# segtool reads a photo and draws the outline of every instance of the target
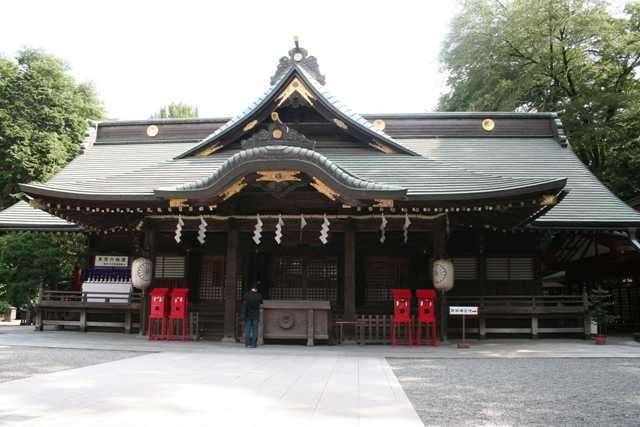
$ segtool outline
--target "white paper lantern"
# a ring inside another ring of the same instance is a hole
[[[440,259],[433,262],[433,280],[434,288],[444,292],[448,291],[452,289],[454,285],[454,266],[451,260]]]
[[[131,273],[132,283],[135,288],[143,290],[147,288],[151,284],[152,276],[152,261],[148,259],[144,258],[137,258],[132,262]]]

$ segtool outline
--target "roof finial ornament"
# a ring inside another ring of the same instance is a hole
[[[291,67],[298,66],[302,68],[314,78],[318,82],[323,85],[325,84],[325,76],[320,73],[317,59],[313,56],[308,56],[308,51],[300,46],[299,42],[299,38],[296,34],[294,37],[294,48],[288,51],[288,57],[286,56],[281,57],[275,74],[271,78],[271,85],[275,84]]]

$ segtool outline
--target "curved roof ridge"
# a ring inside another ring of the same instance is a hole
[[[327,157],[316,151],[300,147],[288,146],[263,146],[240,151],[224,161],[222,165],[209,176],[196,181],[171,187],[162,187],[157,189],[158,192],[191,191],[201,190],[210,187],[224,177],[238,170],[240,165],[256,161],[279,160],[287,160],[301,162],[309,162],[321,168],[348,187],[356,189],[374,191],[406,192],[407,190],[401,187],[387,184],[382,184],[360,178],[338,165]]]

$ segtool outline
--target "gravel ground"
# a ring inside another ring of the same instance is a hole
[[[7,346],[0,346],[0,383],[27,377],[38,374],[47,373],[93,365],[140,355],[146,353],[135,352],[56,348]]]
[[[640,359],[599,358],[589,359],[496,359],[406,359],[388,358],[389,362],[408,396],[425,425],[458,426],[498,425],[557,426],[640,426]]]

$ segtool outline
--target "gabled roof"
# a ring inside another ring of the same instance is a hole
[[[270,113],[279,107],[283,99],[293,90],[300,91],[311,107],[317,111],[329,121],[334,123],[337,129],[352,133],[366,145],[387,147],[388,151],[415,155],[417,154],[399,144],[382,130],[377,128],[370,122],[349,108],[337,98],[329,93],[322,83],[317,80],[318,74],[305,68],[304,60],[298,61],[291,60],[287,68],[279,71],[271,86],[246,109],[210,134],[194,147],[181,154],[177,158],[185,158],[202,152],[211,147],[215,147],[214,151],[238,139],[250,135],[256,125],[266,119]]]

